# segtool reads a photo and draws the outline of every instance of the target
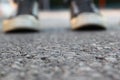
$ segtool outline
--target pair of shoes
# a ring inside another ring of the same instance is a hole
[[[104,21],[101,14],[99,12],[94,5],[94,3],[90,0],[72,0],[70,4],[71,10],[71,26],[73,30],[76,30],[81,29],[86,27],[88,28],[92,28],[94,25],[96,29],[97,28],[105,29],[105,26]],[[21,14],[15,17],[10,18],[5,20],[4,22],[3,20],[3,30],[4,32],[8,32],[16,30],[34,30],[38,31],[39,29],[39,22],[37,17],[36,19],[36,15],[33,14],[38,11],[38,9],[35,9],[33,6],[32,13],[32,14]]]

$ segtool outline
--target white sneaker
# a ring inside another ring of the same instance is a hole
[[[22,15],[9,19],[3,21],[3,31],[6,32],[17,30],[33,30],[38,31],[39,29],[39,23],[38,18],[37,20],[34,16],[30,15]]]
[[[20,31],[24,30],[22,31],[27,30],[25,31],[29,30],[28,31],[32,30],[35,31],[39,31],[40,30],[39,27],[40,27],[38,17],[37,19],[38,15],[38,9],[39,11],[38,6],[36,2],[33,7],[33,9],[31,9],[32,14],[28,14],[24,13],[26,14],[23,13],[15,16],[7,19],[3,21],[3,31],[5,32],[9,32],[17,30],[16,31],[22,30]],[[25,6],[27,5],[23,6],[23,9]]]
[[[105,27],[106,27],[104,18],[102,16],[94,5],[92,1],[93,0],[74,0],[72,1],[71,2],[71,26],[73,30],[81,29],[86,27],[87,28],[89,29],[94,27],[94,28],[98,29],[96,28],[101,29],[105,29]]]

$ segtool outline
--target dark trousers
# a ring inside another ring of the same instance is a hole
[[[41,8],[42,8],[42,0],[14,0],[15,3],[18,4],[18,8],[17,15],[22,14],[32,14],[32,10],[33,8],[34,2],[38,2],[39,3]]]
[[[14,0],[16,4],[17,2],[18,6],[18,14],[17,12],[18,16],[20,14],[32,14],[33,5],[35,4],[33,4],[35,1],[38,2],[41,8],[43,7],[43,2],[42,1],[44,0]],[[71,9],[71,13],[74,14],[74,8],[72,4],[70,3],[73,1],[77,2],[76,3],[77,6],[78,4],[78,10],[79,8],[80,12],[88,11],[92,11],[93,10],[90,6],[93,0],[64,0],[64,2],[69,4]]]

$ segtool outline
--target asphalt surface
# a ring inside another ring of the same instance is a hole
[[[70,26],[66,26],[66,27],[61,25],[61,27],[56,27],[45,29],[47,28],[42,28],[40,32],[36,33],[18,33],[6,34],[2,32],[0,32],[0,80],[120,80],[120,38],[119,33],[120,35],[120,29],[119,25],[112,26],[107,28],[107,30],[103,31],[74,31],[70,30]]]

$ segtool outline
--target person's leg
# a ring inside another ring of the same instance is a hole
[[[86,12],[94,12],[94,9],[92,7],[93,3],[92,0],[71,0],[70,6],[71,8],[72,17],[74,17],[81,13]]]
[[[20,1],[15,1],[17,5],[18,3],[18,8],[17,15],[26,14],[32,14],[33,4],[34,6],[34,0],[18,0]]]
[[[24,29],[28,30],[26,29],[30,30],[29,29],[33,30],[37,30],[38,28],[36,27],[40,27],[38,25],[38,19],[36,18],[37,16],[38,15],[34,13],[39,11],[38,10],[37,8],[39,7],[35,6],[38,4],[35,5],[35,1],[38,1],[36,0],[14,0],[14,1],[17,5],[18,7],[16,16],[6,20],[3,22],[3,31],[7,32],[10,31],[18,30],[23,29],[24,31]]]
[[[43,0],[36,0],[39,4],[39,8],[42,9],[43,9]]]
[[[84,27],[89,26],[89,28],[92,28],[94,26],[95,27],[96,25],[96,29],[98,27],[104,28],[106,26],[102,23],[104,23],[102,17],[99,13],[99,12],[95,6],[94,2],[92,1],[94,0],[68,0],[70,1],[69,5],[70,3],[71,15],[71,24],[73,29],[80,29]]]

